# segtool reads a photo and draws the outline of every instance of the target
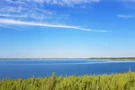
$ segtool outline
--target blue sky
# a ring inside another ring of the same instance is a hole
[[[135,57],[135,41],[134,43],[135,37],[135,1],[133,0],[1,0],[0,5],[0,57],[18,57],[18,58],[22,57],[26,58],[31,57],[41,58],[39,57],[50,58],[66,58],[64,57],[72,58],[79,57],[77,58],[84,57]]]

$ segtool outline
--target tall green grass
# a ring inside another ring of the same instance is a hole
[[[0,90],[135,90],[135,72],[127,72],[129,73],[115,74],[111,75],[93,76],[83,75],[85,76],[77,76],[61,77],[63,76],[56,77],[53,72],[52,77],[38,78],[34,78],[34,77],[27,79],[23,80],[19,78],[20,79],[15,80],[5,79],[0,81]]]

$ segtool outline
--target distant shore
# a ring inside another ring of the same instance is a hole
[[[80,59],[84,59],[82,60],[87,59],[89,58],[87,58],[0,58],[0,60],[69,60]]]
[[[115,58],[114,57],[112,58],[113,57],[109,58],[104,57],[106,58],[102,58],[96,57],[98,58],[0,58],[0,60],[77,60],[75,59],[82,60],[80,59],[87,60],[112,60],[116,61],[119,60],[126,61],[131,60],[135,60],[135,57],[125,57]]]
[[[135,60],[135,57],[122,57],[120,58],[87,58],[87,60],[111,60],[115,61],[120,60],[124,61]]]

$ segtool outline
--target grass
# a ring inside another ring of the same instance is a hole
[[[0,81],[0,90],[135,90],[135,72],[134,72],[128,71],[130,72],[125,73],[109,75],[95,76],[90,76],[86,75],[82,76],[75,76],[61,77],[63,76],[56,77],[54,73],[50,77],[38,78],[34,78],[34,77],[23,80],[19,78],[19,79],[16,80],[4,79]]]

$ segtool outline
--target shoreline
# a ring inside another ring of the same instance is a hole
[[[123,58],[0,58],[0,60],[106,60],[111,61],[109,60],[116,61],[135,61],[135,57],[125,57]]]

